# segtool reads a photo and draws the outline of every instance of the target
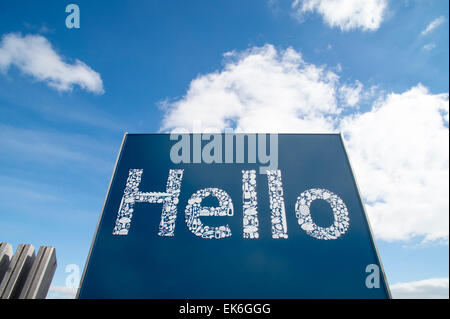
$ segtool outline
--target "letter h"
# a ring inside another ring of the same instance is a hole
[[[144,169],[130,169],[123,196],[119,208],[115,226],[113,230],[113,235],[128,235],[134,210],[134,203],[162,203],[163,205],[158,235],[161,236],[174,236],[175,223],[177,215],[177,210],[178,198],[180,193],[183,174],[183,170],[170,170],[167,182],[166,192],[143,192],[139,191],[139,187]]]

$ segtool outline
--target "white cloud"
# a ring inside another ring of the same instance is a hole
[[[449,299],[449,278],[434,278],[432,279],[402,283],[398,283],[390,286],[391,291],[393,298],[398,299]]]
[[[193,80],[186,95],[180,100],[166,103],[167,110],[163,121],[162,130],[169,130],[179,128],[185,128],[190,130],[194,127],[193,119],[208,124],[208,127],[220,132],[226,127],[233,125],[237,131],[277,131],[281,129],[286,131],[321,132],[333,130],[334,125],[331,115],[337,115],[340,111],[337,107],[335,95],[337,75],[320,67],[304,62],[300,54],[292,49],[288,49],[279,53],[270,44],[260,48],[253,48],[242,53],[231,52],[224,54],[228,62],[223,71],[201,76]]]
[[[431,44],[427,44],[423,46],[423,49],[427,51],[430,51],[436,47],[437,46],[433,43],[429,43]]]
[[[423,85],[419,85],[401,94],[391,94],[374,105],[371,111],[342,119],[341,125],[355,170],[376,235],[387,240],[397,240],[406,239],[416,236],[424,236],[425,240],[448,239],[449,224],[449,163],[448,94],[432,95]]]
[[[445,20],[444,16],[440,16],[427,25],[427,26],[421,33],[422,36],[424,36],[430,33],[431,32],[443,23]]]
[[[76,298],[77,288],[72,288],[61,286],[50,286],[49,291],[47,295],[47,299],[72,299]]]
[[[0,71],[5,72],[12,66],[16,67],[23,73],[32,76],[40,81],[46,82],[50,86],[60,91],[68,91],[72,90],[73,86],[77,85],[86,90],[98,94],[103,94],[103,84],[100,75],[83,62],[78,60],[73,64],[69,64],[63,61],[62,57],[55,52],[50,43],[45,37],[38,35],[29,35],[23,36],[17,33],[10,33],[3,36],[0,42]]]
[[[378,89],[371,87],[367,92],[362,89],[362,83],[355,82],[348,99],[342,99],[341,94],[349,90],[347,85],[340,85],[339,77],[324,66],[320,67],[305,62],[299,53],[292,49],[277,51],[271,44],[258,48],[253,48],[240,53],[234,52],[226,53],[224,69],[197,77],[191,83],[185,96],[177,100],[164,102],[165,116],[160,130],[186,129],[194,132],[195,121],[200,121],[205,129],[212,128],[216,131],[222,131],[229,126],[237,131],[250,132],[327,132],[344,131],[349,151],[377,238],[388,240],[407,240],[416,236],[425,240],[448,240],[449,229],[448,209],[449,161],[448,94],[430,94],[422,84],[400,94],[374,96]],[[357,106],[357,96],[377,100],[369,111],[344,116],[339,114],[349,105]]]
[[[292,8],[296,10],[296,14],[299,18],[303,18],[306,13],[315,11],[320,14],[321,14],[325,22],[332,27],[338,27],[343,31],[348,31],[354,29],[361,29],[365,31],[373,31],[378,29],[384,17],[385,11],[387,7],[387,0],[295,0],[292,4]]]
[[[352,107],[356,106],[360,100],[363,87],[362,83],[359,81],[355,81],[354,85],[342,85],[339,89],[339,94],[342,101],[344,105]]]

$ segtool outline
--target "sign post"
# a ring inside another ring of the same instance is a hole
[[[77,298],[245,298],[390,298],[390,293],[375,243],[341,135],[332,134],[125,134],[82,278]]]

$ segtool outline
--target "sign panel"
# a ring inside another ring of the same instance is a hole
[[[390,293],[341,135],[334,134],[125,134],[78,293],[78,298],[348,298],[390,298]]]

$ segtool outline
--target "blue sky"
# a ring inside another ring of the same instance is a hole
[[[84,266],[121,140],[124,132],[152,132],[169,131],[180,126],[189,129],[196,117],[205,125],[221,130],[227,125],[243,131],[264,130],[270,117],[270,131],[344,131],[360,187],[366,201],[389,283],[397,286],[399,296],[407,296],[412,291],[418,295],[448,294],[448,161],[449,9],[447,1],[416,0],[402,1],[337,1],[339,10],[331,9],[328,1],[251,0],[245,1],[162,1],[132,2],[76,1],[80,9],[80,29],[68,29],[65,24],[67,3],[59,1],[1,1],[0,6],[0,167],[0,214],[2,222],[0,241],[11,242],[15,249],[19,243],[56,246],[59,265],[53,283],[53,287],[64,287],[67,274],[64,269],[70,264]],[[262,115],[249,124],[248,115],[256,110]],[[279,115],[279,122],[267,111],[269,107]],[[296,120],[284,125],[283,115]],[[279,107],[269,99],[274,96],[281,102]],[[243,104],[242,91],[250,103]],[[321,89],[331,93],[326,100]]]

